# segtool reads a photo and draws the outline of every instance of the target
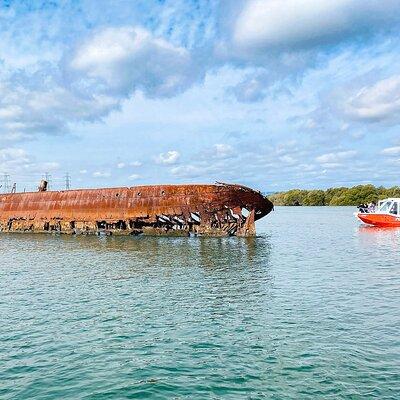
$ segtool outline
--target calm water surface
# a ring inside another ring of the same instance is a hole
[[[400,399],[400,230],[365,228],[352,217],[353,208],[278,208],[275,212],[259,223],[257,238],[135,238],[63,237],[40,235],[0,235],[0,399],[92,399],[131,398],[178,399],[307,399],[311,398],[332,399]]]

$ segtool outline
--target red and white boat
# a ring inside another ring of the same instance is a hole
[[[381,227],[400,227],[400,198],[388,198],[380,201],[377,208],[373,210],[369,208],[360,208],[358,212],[354,215],[363,222],[367,224],[376,226]]]

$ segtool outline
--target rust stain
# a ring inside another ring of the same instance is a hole
[[[46,183],[41,182],[38,193],[15,193],[0,195],[0,231],[5,232],[54,232],[74,234],[119,234],[123,235],[138,234],[187,236],[191,234],[215,236],[250,236],[255,235],[255,221],[268,214],[274,205],[260,193],[245,186],[221,183],[211,184],[165,185],[143,186],[97,189],[88,189],[61,191],[46,191]]]

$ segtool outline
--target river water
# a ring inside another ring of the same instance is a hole
[[[311,398],[332,399],[400,399],[400,230],[368,228],[359,224],[352,215],[354,209],[346,207],[323,207],[295,208],[279,207],[258,224],[258,238],[205,238],[79,237],[13,234],[0,236],[0,399],[118,399],[123,398],[182,399],[307,399]]]

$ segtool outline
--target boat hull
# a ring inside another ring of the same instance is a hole
[[[386,214],[372,213],[357,213],[357,217],[363,222],[370,225],[381,227],[400,227],[400,217],[395,215]]]
[[[244,186],[218,183],[211,185],[163,185],[59,191],[48,191],[32,193],[16,193],[0,195],[0,231],[5,232],[53,232],[75,234],[79,233],[88,234],[98,233],[127,235],[128,234],[138,234],[186,236],[192,234],[215,236],[255,236],[255,221],[268,214],[274,205],[260,193]],[[248,210],[248,216],[243,213],[243,209]]]

